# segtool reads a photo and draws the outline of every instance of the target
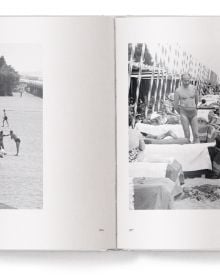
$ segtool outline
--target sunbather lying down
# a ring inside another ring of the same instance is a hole
[[[184,138],[178,138],[176,134],[171,130],[167,131],[167,132],[157,136],[155,135],[145,133],[141,132],[144,137],[144,140],[145,144],[187,144],[189,143],[188,139]],[[168,137],[170,138],[166,139],[164,139]]]

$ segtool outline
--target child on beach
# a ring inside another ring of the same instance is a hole
[[[3,123],[2,127],[4,127],[4,123],[6,122],[8,127],[9,127],[8,118],[6,114],[5,108],[3,111]]]
[[[20,142],[21,142],[20,138],[17,137],[11,129],[10,133],[11,139],[13,139],[14,140],[16,144],[16,148],[17,152],[15,156],[18,156],[19,152]]]

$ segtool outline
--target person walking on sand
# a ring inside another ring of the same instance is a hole
[[[11,139],[15,141],[16,145],[16,148],[17,152],[15,156],[18,156],[19,152],[20,144],[21,141],[20,138],[17,137],[11,129],[10,133]]]
[[[3,123],[2,127],[4,127],[4,124],[6,121],[7,125],[8,126],[9,126],[7,114],[6,116],[6,111],[4,108],[3,113]]]
[[[191,77],[190,74],[186,73],[181,75],[182,84],[176,91],[174,97],[174,107],[176,111],[180,114],[180,118],[184,133],[186,139],[187,138],[190,144],[190,128],[191,126],[193,137],[193,142],[196,143],[200,143],[199,138],[198,127],[197,114],[198,96],[198,92],[194,86],[190,84]]]

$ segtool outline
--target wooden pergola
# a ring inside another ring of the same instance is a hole
[[[151,108],[151,112],[157,111],[157,112],[161,110],[161,105],[165,100],[169,93],[174,92],[179,85],[181,85],[181,74],[188,72],[192,75],[192,82],[199,90],[202,82],[208,79],[209,69],[194,59],[193,59],[192,55],[188,55],[185,51],[181,53],[180,51],[176,50],[172,58],[173,59],[172,66],[168,65],[170,57],[168,57],[168,63],[165,57],[166,53],[160,50],[153,61],[153,65],[146,65],[144,59],[145,51],[147,47],[145,43],[141,43],[141,51],[139,61],[134,61],[136,46],[135,44],[130,44],[131,51],[128,60],[128,94],[130,95],[131,90],[135,91],[134,114],[136,116],[140,98],[141,83],[147,80],[148,86],[145,90],[144,94],[145,116],[147,117],[150,106]],[[135,81],[135,89],[131,88],[132,80]],[[164,50],[163,46],[158,44],[161,49]]]

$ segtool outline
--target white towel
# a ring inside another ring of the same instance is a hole
[[[147,145],[144,151],[144,155],[143,162],[150,162],[156,158],[154,157],[163,158],[168,158],[173,157],[182,165],[183,171],[193,171],[207,169],[212,169],[212,166],[208,150],[209,145],[214,147],[215,143],[202,143],[198,144],[193,144],[177,145],[179,144],[163,145],[151,144]]]
[[[198,116],[198,118],[202,118],[206,120],[208,123],[209,119],[208,121],[208,115],[211,110],[207,109],[200,109],[202,110],[198,110],[197,118]]]
[[[168,163],[164,163],[156,162],[158,163],[140,162],[136,162],[134,163],[130,163],[129,166],[129,177],[146,177],[159,178],[163,178],[166,176],[166,172]]]

